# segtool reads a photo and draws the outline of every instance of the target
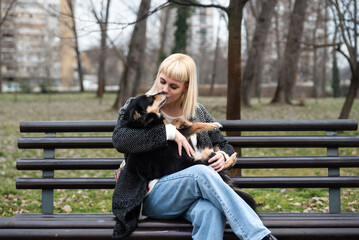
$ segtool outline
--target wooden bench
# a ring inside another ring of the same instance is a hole
[[[326,120],[234,121],[219,121],[223,126],[223,131],[243,131],[242,136],[233,136],[227,137],[232,145],[243,148],[325,148],[328,156],[310,156],[238,157],[236,167],[243,169],[292,168],[328,168],[328,176],[256,177],[233,177],[235,184],[242,188],[324,188],[329,189],[329,213],[259,213],[264,223],[279,240],[292,239],[359,239],[359,213],[347,213],[341,212],[341,188],[359,188],[359,176],[340,176],[340,168],[359,168],[359,156],[339,156],[339,148],[359,148],[359,136],[338,136],[336,132],[347,131],[355,131],[357,127],[357,120]],[[44,122],[21,122],[19,130],[23,133],[44,133],[44,136],[34,137],[19,137],[18,142],[19,149],[43,149],[43,158],[37,159],[17,159],[17,170],[41,170],[43,174],[38,178],[16,178],[16,189],[42,189],[42,214],[18,214],[14,217],[0,218],[0,239],[37,239],[111,239],[112,231],[115,221],[112,213],[71,213],[65,214],[53,213],[54,189],[113,189],[115,184],[114,175],[106,178],[87,177],[77,178],[61,178],[55,177],[55,171],[60,170],[67,171],[85,169],[94,169],[99,171],[103,169],[117,169],[124,159],[118,158],[55,158],[55,149],[96,149],[113,148],[110,135],[115,125],[115,121],[48,121]],[[139,222],[137,230],[127,239],[191,239],[191,224],[182,219],[164,221],[148,219]],[[90,137],[83,137],[84,133],[94,132],[107,132],[107,137],[94,136]],[[227,225],[225,232],[225,239],[238,239]],[[56,136],[57,133],[72,133],[76,135],[71,137]],[[259,132],[252,136],[244,136],[246,132]],[[288,135],[279,134],[279,131],[288,131]],[[305,136],[300,132],[310,133],[315,135]],[[266,132],[273,134],[268,136]]]

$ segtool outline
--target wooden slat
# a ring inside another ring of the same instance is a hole
[[[359,187],[359,177],[355,176],[344,176],[340,177],[233,177],[232,179],[236,186],[246,188],[300,188],[304,187],[309,188],[347,187]],[[16,178],[16,188],[19,189],[100,189],[104,188],[109,189],[113,189],[115,185],[115,178]]]
[[[357,212],[328,213],[298,213],[276,212],[262,212],[258,214],[262,220],[285,220],[289,219],[304,220],[326,220],[324,219],[339,220],[354,219],[358,220],[359,225],[359,213]],[[64,219],[68,221],[80,221],[80,219],[93,220],[91,221],[106,220],[114,220],[114,216],[113,213],[56,213],[51,215],[38,213],[23,213],[19,214],[16,214],[16,219],[28,219],[30,218],[35,220],[38,219],[46,219],[47,221],[56,220],[60,220]],[[171,220],[155,220],[151,219],[151,222],[164,221],[165,223],[173,221]],[[147,220],[140,221],[146,222]],[[172,220],[177,222],[177,220]]]
[[[112,132],[117,121],[21,121],[20,124],[20,132]]]
[[[348,167],[359,167],[359,156],[343,156],[337,157],[316,156],[312,157],[245,157],[237,158],[237,162],[234,168],[239,168],[243,169],[250,168],[309,168]],[[56,159],[17,159],[16,166],[18,170],[75,170],[108,169],[117,169],[124,159],[122,158],[58,158]]]
[[[237,162],[234,168],[240,168],[244,169],[249,168],[295,168],[318,168],[339,167],[341,168],[346,167],[359,167],[359,156],[341,156],[337,157],[317,156],[308,156],[304,157],[245,157],[237,158]]]
[[[17,159],[16,166],[18,170],[89,170],[94,169],[92,170],[101,169],[117,169],[120,165],[124,159],[122,158],[58,158],[54,159]]]
[[[358,125],[357,120],[353,119],[333,119],[328,120],[229,120],[217,121],[223,125],[223,131],[337,131],[352,130],[356,130]]]
[[[225,137],[233,146],[238,147],[246,147],[251,148],[256,147],[267,148],[278,147],[313,148],[327,147],[331,148],[340,147],[359,147],[359,136],[246,136],[242,137]]]
[[[18,148],[23,149],[39,149],[46,148],[51,149],[55,148],[66,149],[72,148],[74,149],[87,148],[91,149],[92,148],[96,149],[99,148],[113,148],[112,139],[111,137],[37,137],[27,137],[23,138],[18,138]]]
[[[0,228],[64,228],[113,228],[115,224],[115,218],[110,221],[101,219],[93,220],[79,219],[77,221],[62,219],[54,221],[50,221],[46,219],[41,220],[37,219],[20,219],[13,218],[6,221],[0,221]],[[359,227],[359,219],[346,219],[342,220],[322,219],[303,220],[299,219],[271,220],[269,219],[261,219],[266,227],[293,228],[309,228],[332,227],[339,227],[344,228]],[[138,222],[138,228],[158,228],[167,229],[190,228],[192,227],[191,223],[184,220],[160,221],[151,219],[147,221]],[[228,229],[229,225],[227,225]]]
[[[105,240],[111,240],[113,229],[107,228],[103,229],[99,228],[85,228],[81,229],[2,229],[0,232],[0,238],[9,240],[12,239],[24,239],[25,235],[27,240],[36,240],[40,239],[44,240],[53,239],[58,239],[75,240],[82,239]],[[359,228],[329,228],[269,228],[276,237],[281,240],[295,240],[299,239],[314,240],[337,240],[341,239],[345,240],[352,239],[359,239]],[[191,239],[191,234],[192,228],[188,229],[183,229],[173,230],[161,229],[157,230],[137,229],[128,237],[125,239],[133,239],[160,240],[165,239],[186,240]],[[224,231],[224,239],[228,240],[232,240],[238,239],[229,228]]]
[[[224,126],[221,130],[226,131],[333,131],[356,130],[358,124],[356,119],[330,119],[328,120],[221,120],[217,121]],[[23,132],[112,132],[117,121],[24,121],[20,123],[20,131]]]
[[[113,214],[106,213],[102,214],[75,213],[73,214],[56,214],[52,215],[34,214],[18,214],[12,218],[0,218],[0,239],[22,239],[26,234],[26,239],[68,239],[79,239],[83,237],[86,239],[110,239],[115,221]],[[305,240],[330,239],[357,239],[359,236],[359,213],[353,213],[327,214],[321,213],[258,213],[265,225],[280,239],[307,239]],[[185,220],[181,219],[169,220],[162,220],[146,219],[138,222],[138,226],[131,236],[126,239],[190,239],[192,228],[191,224]],[[227,223],[225,230],[225,239],[237,239]],[[174,235],[161,235],[161,232],[170,232]],[[147,236],[142,235],[146,232]]]
[[[276,147],[294,147],[298,148],[309,147],[313,148],[328,147],[359,147],[359,136],[244,136],[240,137],[226,137],[230,144],[236,147],[246,147],[250,148],[257,147],[269,148]],[[112,139],[111,137],[22,137],[18,139],[18,147],[21,149],[36,149],[49,148],[47,149],[56,148],[100,148],[113,148]]]
[[[359,177],[355,176],[342,176],[340,177],[233,177],[234,184],[239,187],[248,188],[310,188],[323,188],[336,187],[340,188],[345,187],[359,187]]]

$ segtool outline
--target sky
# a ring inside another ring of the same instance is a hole
[[[136,20],[136,14],[141,0],[123,1],[125,0],[112,0],[111,3],[109,23],[110,22],[108,34],[112,41],[119,45],[126,45],[130,38],[133,30],[134,25],[127,26],[127,24]],[[100,34],[99,27],[95,20],[91,11],[90,1],[76,1],[75,13],[77,28],[79,34],[80,50],[81,51],[88,49],[94,46],[99,46]],[[159,36],[160,24],[158,20],[161,12],[159,11],[148,18],[147,26],[148,30],[147,34],[154,36]],[[166,2],[166,0],[152,0],[151,5],[151,10]],[[214,28],[216,33],[219,16],[219,10],[214,10]],[[102,0],[93,0],[98,13],[101,8]],[[230,0],[219,0],[215,3],[227,6]],[[219,23],[223,25],[222,31],[226,31],[226,27],[223,20]],[[202,0],[201,3],[209,3],[212,1]],[[220,33],[221,36],[225,37],[228,33]]]

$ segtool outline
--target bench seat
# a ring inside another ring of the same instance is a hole
[[[51,215],[35,214],[19,214],[12,218],[4,218],[0,220],[0,239],[25,239],[20,236],[26,236],[26,239],[87,239],[110,240],[115,222],[113,214],[55,214]],[[359,234],[359,218],[358,214],[352,213],[330,214],[312,213],[261,213],[260,216],[266,226],[280,239],[302,239],[301,235],[307,239],[336,239],[340,238],[344,239],[355,239]],[[185,220],[180,219],[176,220],[162,220],[146,219],[139,222],[138,227],[135,232],[125,239],[191,239],[192,225]],[[225,234],[226,239],[238,239],[232,232],[227,223]]]

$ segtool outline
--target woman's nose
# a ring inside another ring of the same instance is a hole
[[[168,93],[168,85],[167,85],[163,86],[163,87],[162,91],[166,93]]]

